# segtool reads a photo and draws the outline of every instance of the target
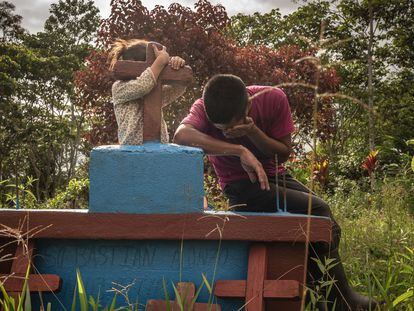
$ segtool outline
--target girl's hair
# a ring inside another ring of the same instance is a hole
[[[139,39],[131,39],[127,40],[121,39],[116,39],[112,46],[112,47],[109,53],[108,59],[110,64],[109,67],[110,70],[113,70],[116,62],[120,59],[124,60],[145,61],[146,59],[146,48],[148,44],[148,41]]]

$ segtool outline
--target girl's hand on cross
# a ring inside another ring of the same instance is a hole
[[[182,67],[184,67],[185,63],[184,59],[178,56],[174,56],[170,58],[169,63],[172,69],[177,70],[181,68]]]
[[[153,47],[154,53],[157,61],[159,60],[164,66],[167,64],[168,64],[170,58],[165,46],[163,46],[161,50],[158,49],[156,45],[152,45]]]
[[[168,63],[169,61],[169,55],[167,51],[165,46],[164,45],[160,51],[155,44],[152,44],[155,56],[155,60],[151,66],[151,68],[155,81],[157,81],[159,76],[161,72]]]

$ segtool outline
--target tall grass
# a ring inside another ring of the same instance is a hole
[[[414,220],[410,210],[408,198],[412,189],[404,187],[404,183],[398,182],[398,176],[394,178],[387,178],[379,182],[377,191],[373,193],[360,190],[357,186],[351,188],[347,193],[339,192],[332,196],[325,198],[330,204],[336,218],[342,229],[341,253],[344,266],[347,271],[351,285],[359,291],[376,297],[386,302],[385,310],[414,310],[413,288],[414,284]]]

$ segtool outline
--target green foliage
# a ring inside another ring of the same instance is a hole
[[[95,36],[99,21],[98,10],[90,0],[62,0],[52,6],[43,32],[32,35],[26,33],[10,37],[10,33],[0,44],[0,88],[5,91],[0,94],[0,139],[2,147],[0,151],[0,182],[9,179],[18,184],[25,182],[29,176],[35,176],[31,191],[35,196],[37,202],[41,203],[54,196],[58,189],[64,188],[74,176],[81,155],[89,150],[84,144],[82,137],[86,126],[84,112],[78,107],[79,96],[76,92],[73,81],[73,74],[84,66],[84,59],[92,49],[91,40]],[[13,15],[14,6],[6,5],[2,1],[1,14]],[[10,18],[4,18],[0,14],[0,25],[4,30],[8,27]],[[1,205],[6,205],[4,190],[0,188]],[[20,23],[20,19],[15,19],[16,25]]]
[[[338,264],[335,259],[329,258],[312,258],[312,260],[316,262],[322,274],[320,279],[316,281],[316,284],[313,284],[312,288],[308,288],[310,300],[306,306],[306,310],[317,310],[318,306],[323,305],[328,309],[327,302],[329,301],[329,297],[333,287],[336,281],[332,279],[329,273],[334,266]],[[332,310],[335,310],[336,300],[333,304],[329,304]]]
[[[50,10],[51,14],[45,23],[45,29],[46,33],[55,33],[60,38],[66,41],[64,47],[70,47],[72,51],[79,48],[83,49],[86,48],[79,45],[86,44],[87,49],[89,44],[89,43],[93,41],[96,35],[96,31],[100,21],[98,9],[91,0],[60,0],[56,3],[52,3]],[[61,50],[62,54],[69,51]]]
[[[0,41],[6,41],[10,39],[15,38],[20,35],[25,31],[21,26],[21,22],[22,18],[20,15],[14,14],[15,5],[7,1],[2,1],[0,4],[0,29],[3,35],[0,37]]]
[[[214,172],[210,173],[212,174],[204,174],[204,184],[205,194],[207,201],[209,205],[214,207],[214,209],[219,210],[227,210],[229,209],[229,205],[228,200],[223,194],[218,182],[218,179]]]
[[[288,171],[288,173],[295,177],[297,180],[304,184],[309,184],[310,180],[311,171],[310,166],[309,159],[305,158],[301,160],[294,159],[285,163],[285,166]]]
[[[4,180],[0,182],[0,187],[7,189],[4,194],[5,198],[5,204],[0,206],[1,207],[6,207],[29,208],[35,208],[37,205],[37,201],[35,196],[31,190],[35,179],[29,176],[25,183],[15,184],[8,180]],[[1,203],[4,200],[0,200]]]
[[[387,310],[411,310],[413,299],[409,294],[412,290],[414,282],[414,259],[413,255],[414,247],[414,226],[412,205],[414,202],[411,194],[414,176],[412,175],[393,176],[377,182],[379,191],[371,193],[362,189],[356,184],[349,187],[347,192],[338,192],[326,198],[332,208],[334,216],[342,228],[341,254],[345,268],[353,273],[348,273],[351,285],[362,293],[369,293],[387,303]]]
[[[75,178],[70,180],[68,185],[65,190],[60,191],[52,198],[48,200],[45,204],[47,208],[87,208],[88,198],[89,182],[89,178],[81,179],[77,179]]]

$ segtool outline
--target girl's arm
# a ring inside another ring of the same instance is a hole
[[[156,82],[159,76],[159,75],[164,68],[169,62],[170,58],[169,59],[169,55],[166,51],[166,47],[164,46],[160,51],[154,44],[153,47],[156,59],[155,60],[151,66],[151,69],[154,76]]]
[[[156,46],[153,45],[153,47],[156,58],[154,62],[151,67],[146,69],[140,76],[135,79],[127,81],[116,81],[112,87],[112,91],[113,101],[115,105],[124,103],[141,98],[142,98],[146,95],[152,90],[155,85],[159,75],[165,66],[169,61],[169,56],[164,46],[162,50],[158,50]]]
[[[140,76],[135,79],[124,81],[117,80],[112,86],[112,97],[114,105],[122,104],[130,101],[142,98],[152,90],[155,85],[155,81],[153,75],[150,68],[147,68]]]

